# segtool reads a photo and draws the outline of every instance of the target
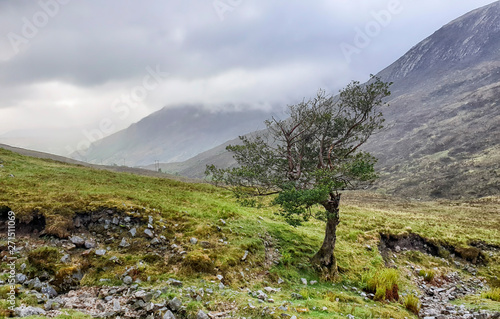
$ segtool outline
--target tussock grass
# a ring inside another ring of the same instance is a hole
[[[425,270],[423,269],[419,271],[419,276],[423,277],[426,282],[432,282],[435,276],[435,272],[432,270]]]
[[[406,309],[415,314],[418,315],[419,312],[421,307],[420,301],[418,297],[414,295],[411,294],[406,296],[403,301],[403,304]]]
[[[385,269],[368,274],[365,278],[365,284],[366,290],[375,294],[374,300],[379,300],[398,301],[399,299],[398,290],[399,292],[399,281],[400,277],[399,273],[396,269],[384,268]]]
[[[482,297],[485,298],[495,301],[500,302],[500,288],[493,288],[488,291],[481,294]]]

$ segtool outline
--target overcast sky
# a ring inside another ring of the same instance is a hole
[[[263,108],[291,103],[312,95],[320,88],[335,92],[351,80],[364,81],[390,64],[419,42],[445,24],[471,10],[493,2],[489,0],[353,0],[349,1],[257,0],[159,0],[155,1],[111,0],[106,1],[88,0],[0,0],[0,135],[9,131],[44,128],[83,129],[100,128],[106,134],[112,133],[163,107],[187,103],[202,103],[212,108],[222,108],[229,103],[251,107]]]

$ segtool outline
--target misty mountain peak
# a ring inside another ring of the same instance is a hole
[[[163,162],[173,162],[185,160],[235,137],[252,131],[259,127],[264,128],[263,121],[270,116],[269,112],[250,108],[226,106],[226,108],[220,107],[214,110],[200,104],[185,104],[174,106],[166,107],[152,114],[133,124],[128,128],[96,142],[84,155],[87,160],[91,162],[117,163],[124,162],[128,165],[134,166],[151,164],[157,160]]]
[[[381,177],[377,183],[379,190],[409,198],[442,197],[453,198],[486,196],[496,194],[500,191],[500,152],[498,146],[500,139],[500,103],[498,99],[500,92],[500,1],[470,12],[444,26],[415,46],[407,53],[377,75],[386,81],[392,81],[391,96],[386,100],[390,105],[382,110],[385,120],[385,129],[372,136],[364,148],[378,159],[377,167]],[[165,170],[192,177],[202,177],[206,164],[215,164],[220,167],[230,167],[236,164],[230,153],[224,151],[226,143],[184,162],[162,166]]]
[[[475,10],[449,23],[415,46],[406,54],[383,72],[384,76],[394,81],[407,77],[411,73],[419,73],[423,75],[438,75],[451,70],[459,70],[484,61],[497,60],[500,55],[500,11],[500,1]]]

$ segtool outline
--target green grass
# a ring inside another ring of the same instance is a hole
[[[423,269],[419,271],[419,276],[423,277],[425,281],[431,283],[435,276],[435,272],[432,270],[423,270]]]
[[[249,296],[239,288],[255,290],[268,286],[283,288],[273,296],[276,307],[287,301],[291,302],[290,308],[308,309],[306,316],[312,318],[342,318],[349,313],[361,318],[401,318],[413,316],[402,302],[373,302],[344,287],[369,288],[383,301],[386,292],[397,284],[400,293],[409,293],[415,288],[402,270],[387,269],[377,248],[380,232],[396,234],[414,232],[424,237],[466,248],[470,242],[480,240],[492,245],[500,245],[498,234],[500,227],[500,201],[494,198],[465,202],[411,202],[364,192],[345,192],[341,205],[341,221],[337,233],[336,257],[341,272],[335,282],[322,282],[308,261],[319,247],[324,235],[324,222],[311,221],[298,228],[290,227],[278,214],[278,207],[269,206],[270,199],[266,199],[253,207],[242,206],[228,191],[206,184],[185,183],[167,179],[104,171],[27,157],[0,149],[0,160],[4,166],[0,170],[0,213],[10,208],[21,221],[29,222],[35,215],[44,215],[46,220],[45,235],[37,243],[49,247],[32,250],[31,255],[20,254],[18,264],[27,263],[26,271],[33,275],[43,271],[62,278],[78,270],[85,273],[82,285],[104,285],[99,279],[106,278],[116,285],[120,283],[119,277],[127,267],[136,266],[137,270],[134,276],[142,280],[144,285],[161,286],[163,281],[172,278],[183,280],[188,285],[200,286],[202,282],[216,281],[215,274],[223,274],[226,285],[235,293],[214,293],[209,306],[195,302],[188,303],[188,307],[193,310],[207,307],[215,311],[218,303],[236,302],[242,309],[248,304]],[[80,256],[82,249],[71,251],[72,264],[63,264],[59,262],[63,250],[50,247],[51,236],[66,237],[74,232],[73,217],[78,213],[96,214],[108,209],[118,214],[140,218],[144,224],[137,232],[141,234],[147,224],[148,216],[154,216],[156,234],[165,236],[169,246],[174,243],[186,251],[185,258],[172,258],[148,244],[150,240],[141,235],[131,240],[130,248],[120,248],[118,244],[122,237],[127,237],[127,229],[110,229],[108,237],[113,236],[117,241],[109,243],[99,243],[100,247],[111,247],[105,257],[90,255],[86,257]],[[438,258],[415,252],[405,252],[396,262],[401,268],[407,260],[427,268],[442,267],[444,272],[450,269]],[[500,258],[497,254],[489,258],[488,264],[478,268],[479,274],[493,282],[500,271]],[[299,278],[319,281],[317,285],[304,287]],[[305,300],[291,300],[292,292],[304,294]],[[48,261],[42,265],[35,262],[37,255]],[[257,316],[250,309],[240,311],[244,315]],[[188,241],[192,237],[198,238],[198,244],[193,245]],[[24,245],[28,239],[19,238],[18,246]],[[209,248],[201,247],[201,241],[209,243]],[[246,261],[241,260],[246,250],[249,254]],[[280,277],[285,281],[280,287],[277,283]],[[109,261],[113,255],[117,261]]]
[[[495,301],[500,302],[500,288],[494,288],[490,290],[481,294],[482,297],[485,298]]]
[[[417,315],[418,315],[419,312],[421,307],[420,300],[414,295],[408,295],[404,298],[403,303],[404,307],[413,313]]]
[[[455,300],[451,303],[458,305],[464,305],[468,308],[475,309],[488,310],[496,312],[500,312],[500,302],[492,300],[488,298],[486,298],[481,295],[473,295],[457,300]]]
[[[399,272],[395,269],[382,269],[382,270],[369,274],[366,279],[366,290],[375,294],[374,300],[393,300],[398,301],[399,299],[398,293],[400,284],[400,278]]]

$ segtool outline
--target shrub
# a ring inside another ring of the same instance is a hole
[[[366,290],[375,294],[374,300],[382,300],[395,301],[399,300],[398,290],[399,290],[398,282],[399,280],[399,274],[397,270],[393,269],[386,268],[382,270],[369,275],[364,280],[366,283]]]
[[[494,301],[500,302],[500,288],[493,288],[488,291],[481,294],[482,297],[485,298],[490,299]]]
[[[409,295],[405,297],[403,304],[406,309],[417,315],[419,313],[421,306],[419,298],[413,295]]]
[[[422,276],[426,282],[432,282],[435,276],[435,272],[431,270],[420,270],[419,272],[419,276]]]
[[[385,299],[385,298],[387,291],[385,287],[380,287],[378,288],[377,288],[375,293],[374,300],[380,301]]]

